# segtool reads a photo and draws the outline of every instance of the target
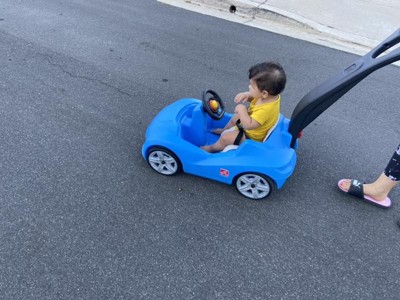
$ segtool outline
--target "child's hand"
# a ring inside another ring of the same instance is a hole
[[[240,92],[242,93],[238,93],[235,97],[234,102],[237,103],[244,102],[248,100],[249,96],[249,92]]]

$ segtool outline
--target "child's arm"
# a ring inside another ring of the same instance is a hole
[[[235,114],[236,112],[240,120],[240,123],[244,129],[249,130],[254,129],[262,125],[250,117],[248,113],[247,108],[244,104],[238,104],[235,109]]]

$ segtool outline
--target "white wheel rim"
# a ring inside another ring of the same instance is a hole
[[[266,179],[258,175],[254,174],[246,174],[241,176],[240,176],[236,182],[236,185],[239,192],[246,197],[253,199],[260,199],[265,197],[269,195],[271,189],[270,185]]]
[[[151,152],[148,159],[149,161],[150,166],[156,171],[164,175],[171,175],[177,172],[178,168],[178,164],[174,157],[163,151],[154,151],[152,152]]]

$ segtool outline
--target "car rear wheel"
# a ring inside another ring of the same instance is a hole
[[[171,176],[177,174],[182,171],[182,166],[180,161],[174,153],[167,149],[159,147],[153,147],[148,151],[147,160],[150,166],[157,172],[163,175]]]
[[[235,183],[237,191],[244,196],[251,199],[256,200],[261,200],[267,198],[271,193],[273,189],[273,185],[271,180],[264,175],[255,173],[246,173],[239,175],[236,179]]]

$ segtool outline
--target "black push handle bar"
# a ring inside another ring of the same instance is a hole
[[[383,53],[400,43],[400,28],[372,50],[341,71],[310,91],[309,93],[302,98],[293,111],[289,127],[289,131],[292,136],[291,146],[293,149],[299,133],[322,113],[357,84],[374,71],[394,62],[400,60],[400,47],[393,49],[388,53]]]

